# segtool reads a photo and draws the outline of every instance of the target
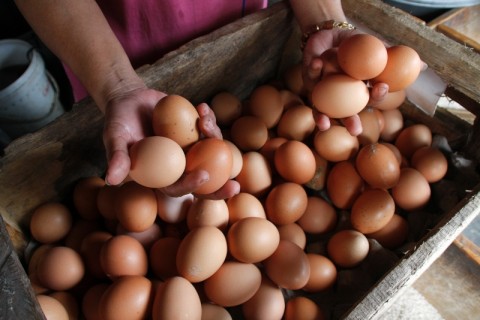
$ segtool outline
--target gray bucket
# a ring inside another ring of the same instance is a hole
[[[26,41],[15,39],[0,40],[0,127],[7,135],[13,139],[27,133],[36,131],[64,113],[64,109],[59,99],[59,89],[55,80],[47,71],[41,55]]]

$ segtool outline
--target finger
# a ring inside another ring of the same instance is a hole
[[[304,82],[304,86],[307,91],[307,92],[311,92],[316,82],[320,80],[322,74],[323,62],[320,58],[316,58],[311,60],[309,64],[304,68],[303,73]]]
[[[386,96],[388,94],[389,88],[388,84],[384,83],[377,83],[375,84],[374,84],[370,91],[369,105],[373,105],[383,100]]]
[[[208,138],[215,138],[222,139],[222,134],[220,128],[217,126],[215,114],[211,109],[206,103],[202,103],[197,106],[197,111],[200,117],[199,124],[199,129],[204,136]]]
[[[359,115],[355,115],[350,117],[342,119],[343,124],[352,136],[357,136],[362,133],[363,129],[361,121]]]
[[[240,192],[240,185],[237,181],[233,180],[228,180],[220,189],[213,193],[205,195],[201,195],[195,194],[196,197],[201,198],[216,200],[228,199],[232,197]]]
[[[123,150],[117,150],[113,152],[108,160],[108,165],[106,173],[105,180],[106,184],[111,185],[117,185],[123,182],[127,177],[130,170],[130,158],[127,150],[121,149]]]
[[[317,126],[320,131],[325,131],[329,129],[331,125],[331,122],[329,117],[324,114],[319,112],[315,109],[314,108],[313,113],[314,119]]]
[[[209,175],[207,171],[203,170],[199,170],[184,174],[180,179],[173,184],[167,187],[158,190],[171,197],[177,197],[192,193],[196,190],[203,184],[209,180]]]

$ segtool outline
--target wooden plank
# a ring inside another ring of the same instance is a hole
[[[480,89],[480,78],[479,74],[480,66],[480,55],[461,44],[430,28],[426,28],[424,23],[399,9],[378,0],[367,1],[346,0],[342,1],[346,13],[349,18],[360,22],[368,28],[379,34],[387,41],[392,44],[405,44],[415,49],[426,63],[437,72],[440,77],[449,85],[477,102],[475,106],[470,106],[469,110],[477,116],[480,112]]]

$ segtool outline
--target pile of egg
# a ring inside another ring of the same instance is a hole
[[[423,124],[405,125],[399,107],[405,99],[405,87],[412,83],[420,71],[420,59],[412,49],[402,46],[386,48],[377,38],[361,34],[329,54],[331,64],[325,67],[326,73],[313,89],[311,96],[306,97],[298,65],[291,66],[282,81],[259,85],[244,102],[229,92],[219,92],[209,101],[225,139],[202,138],[198,128],[199,116],[194,106],[182,96],[170,95],[160,101],[154,110],[152,123],[155,135],[144,139],[131,147],[132,166],[129,180],[118,186],[109,186],[99,177],[88,177],[78,181],[73,192],[73,207],[56,201],[37,207],[31,218],[31,236],[39,244],[29,257],[28,273],[41,306],[48,318],[63,319],[116,319],[231,319],[237,315],[246,319],[327,319],[332,315],[311,298],[315,293],[335,293],[339,272],[359,267],[371,252],[373,243],[392,250],[406,243],[409,227],[406,216],[428,205],[431,195],[430,185],[443,178],[447,170],[447,159],[441,151],[432,145],[432,131]],[[175,198],[167,196],[158,189],[171,185],[183,174],[200,168],[209,171],[210,179],[197,193]],[[335,119],[330,129],[320,132],[315,125],[314,107],[336,119],[359,113],[364,130],[359,136],[353,136]],[[201,197],[220,189],[230,178],[240,182],[241,192],[228,200],[212,200]],[[369,105],[368,86],[378,81],[389,83],[391,90],[385,100],[374,106]],[[406,52],[413,58],[403,57],[397,52]],[[358,71],[353,61],[364,69]],[[395,82],[388,78],[393,71]]]

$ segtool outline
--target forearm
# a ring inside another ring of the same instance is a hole
[[[35,32],[50,49],[54,53],[66,64],[70,67],[86,88],[99,107],[103,112],[110,96],[121,88],[133,88],[143,86],[143,82],[138,77],[133,69],[125,52],[116,38],[96,2],[91,0],[15,0],[18,7]]]
[[[310,27],[326,20],[330,20],[347,21],[343,10],[342,5],[340,0],[289,0],[293,11],[302,31],[305,32]]]

